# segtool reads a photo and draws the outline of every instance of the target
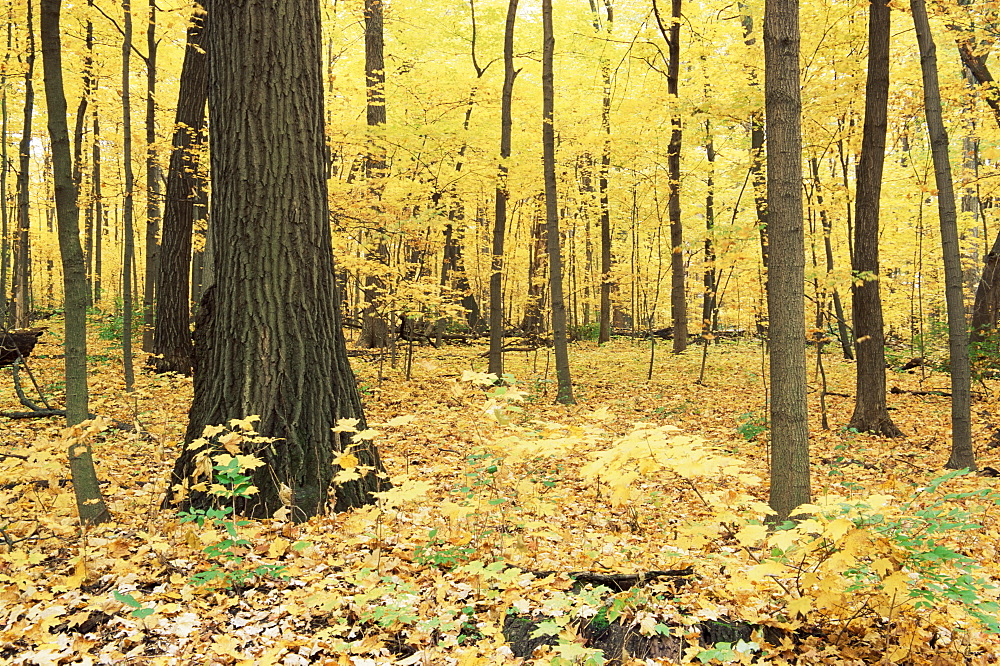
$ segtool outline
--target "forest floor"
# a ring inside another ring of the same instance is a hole
[[[700,385],[701,346],[674,357],[659,343],[649,380],[650,341],[578,342],[570,346],[577,405],[555,406],[552,358],[547,349],[505,356],[515,387],[492,393],[482,384],[485,346],[415,347],[408,380],[405,361],[351,359],[366,403],[367,419],[394,485],[376,505],[299,524],[278,520],[182,524],[175,511],[160,509],[168,472],[182,440],[191,393],[190,379],[138,373],[135,393],[125,393],[116,345],[96,339],[91,344],[91,410],[114,423],[89,438],[113,522],[80,532],[65,453],[69,436],[58,419],[0,419],[0,662],[15,664],[550,664],[603,664],[595,634],[617,634],[630,654],[618,663],[897,664],[990,664],[1000,662],[996,601],[1000,582],[998,480],[987,475],[999,467],[1000,385],[991,379],[974,387],[973,433],[981,474],[943,475],[949,447],[950,410],[947,375],[924,368],[888,373],[888,385],[907,392],[888,395],[892,417],[907,438],[892,441],[847,430],[854,394],[854,368],[829,347],[824,357],[829,429],[822,429],[815,348],[810,351],[812,506],[808,520],[773,531],[765,525],[768,476],[764,357],[758,340],[711,344]],[[60,403],[61,339],[55,324],[36,347],[29,364],[47,398]],[[519,658],[506,639],[519,622],[548,646]],[[594,586],[614,575],[667,572],[620,591]],[[22,411],[6,368],[0,372],[0,410]],[[733,635],[709,631],[717,624],[736,628]]]

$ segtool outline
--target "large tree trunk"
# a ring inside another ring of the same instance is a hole
[[[191,374],[193,349],[190,328],[190,273],[193,225],[204,184],[199,176],[199,153],[203,138],[208,76],[208,58],[203,46],[203,16],[195,15],[187,32],[187,46],[182,67],[171,154],[166,186],[166,196],[158,268],[156,310],[152,364],[158,372],[175,372],[186,375]]]
[[[500,378],[503,374],[503,353],[504,321],[502,281],[503,259],[506,229],[508,192],[507,181],[508,167],[507,162],[511,154],[512,114],[512,98],[514,82],[518,71],[514,69],[513,40],[518,0],[509,0],[505,24],[503,53],[504,63],[504,79],[501,97],[501,121],[500,158],[495,196],[495,217],[492,240],[491,257],[491,271],[489,287],[490,301],[490,332],[488,371]]]
[[[51,139],[54,183],[60,252],[62,261],[65,316],[65,334],[64,338],[67,424],[74,425],[88,419],[86,314],[88,290],[82,248],[80,244],[76,185],[73,179],[67,116],[67,107],[63,85],[59,25],[61,0],[41,0],[41,32],[45,90],[48,115],[48,128]],[[74,489],[81,523],[97,524],[111,519],[100,492],[90,448],[88,444],[72,443],[68,452]]]
[[[809,447],[806,390],[804,285],[804,236],[801,185],[801,107],[799,73],[799,16],[797,0],[766,0],[764,26],[765,70],[765,116],[767,128],[767,189],[769,272],[767,287],[770,345],[771,417],[770,505],[777,513],[778,521],[788,518],[796,507],[810,500]]]
[[[963,297],[962,273],[954,193],[948,149],[948,137],[943,123],[937,69],[936,48],[931,34],[924,0],[911,0],[910,4],[921,55],[925,109],[938,192],[938,203],[945,273],[952,398],[951,409],[952,431],[952,448],[946,467],[952,469],[977,469],[971,436],[970,370],[968,348],[968,335]]]
[[[551,0],[542,0],[543,43],[542,58],[542,140],[547,241],[549,263],[550,290],[552,302],[551,315],[557,383],[557,394],[556,401],[562,404],[575,404],[573,394],[568,355],[566,313],[562,281],[562,262],[560,245],[559,218],[555,162],[554,100],[554,83],[553,60],[555,40],[554,36]]]
[[[373,493],[386,487],[377,449],[367,440],[352,441],[351,433],[331,431],[339,419],[358,419],[356,429],[366,429],[361,402],[347,356],[341,324],[335,280],[326,183],[327,164],[324,131],[320,14],[316,0],[245,0],[241,2],[218,0],[211,3],[208,32],[211,165],[213,187],[211,236],[214,250],[214,284],[204,296],[196,330],[194,395],[186,441],[200,437],[206,426],[257,415],[256,431],[275,440],[248,451],[266,463],[252,472],[258,492],[238,502],[241,513],[266,518],[285,506],[298,521],[332,509],[338,511],[373,502]],[[189,487],[197,473],[194,452],[187,448],[175,463],[171,495],[186,505],[208,505],[211,499]],[[352,450],[362,476],[331,487],[338,453]],[[247,72],[254,72],[253,86],[247,86]]]
[[[889,81],[889,54],[890,8],[883,0],[876,0],[869,7],[869,46],[865,113],[861,154],[857,171],[856,215],[852,268],[854,275],[862,277],[853,283],[852,315],[856,342],[856,402],[849,426],[863,432],[870,432],[889,437],[904,436],[888,415],[885,394],[885,361],[882,305],[879,290],[879,209],[886,136]]]

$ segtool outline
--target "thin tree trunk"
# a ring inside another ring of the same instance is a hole
[[[764,125],[760,110],[756,109],[749,114],[750,140],[750,176],[753,189],[761,252],[761,262],[766,276],[769,263],[766,188],[766,178],[764,166],[765,150],[764,146],[765,140]],[[750,8],[741,4],[744,42],[748,47],[757,43],[753,33],[753,17],[750,13]],[[750,69],[748,82],[750,86],[756,88],[759,84],[755,70]],[[749,64],[751,69],[755,65]]]
[[[680,202],[682,127],[681,118],[677,110],[671,117],[671,137],[668,146],[668,176],[670,180],[670,195],[668,205],[672,254],[671,269],[671,308],[673,328],[673,353],[680,353],[686,349],[688,333],[686,293],[685,263],[683,249],[683,227]],[[681,0],[672,0],[672,20],[670,30],[670,66],[668,70],[668,92],[675,100],[679,100],[679,90],[680,47]]]
[[[61,0],[41,0],[41,31],[45,92],[53,157],[53,167],[60,253],[62,259],[65,314],[65,334],[64,338],[67,424],[74,425],[88,419],[86,314],[87,302],[86,272],[79,237],[78,210],[76,206],[77,190],[74,182],[67,117],[67,107],[63,86],[59,25]],[[74,443],[69,448],[68,454],[79,514],[82,524],[96,524],[110,520],[110,515],[101,495],[89,444]]]
[[[545,275],[547,250],[548,246],[547,219],[543,209],[540,215],[536,208],[535,218],[531,228],[531,243],[529,247],[529,259],[527,269],[527,291],[524,315],[520,325],[521,332],[526,336],[540,336],[544,330],[544,319],[543,314],[546,291],[545,287],[546,279]]]
[[[883,319],[882,305],[879,290],[879,207],[885,149],[889,79],[890,7],[881,0],[869,6],[869,46],[862,147],[858,166],[852,271],[862,279],[853,281],[852,316],[856,340],[856,403],[848,426],[862,432],[870,432],[889,437],[900,437],[904,435],[893,422],[887,411]]]
[[[102,197],[101,166],[102,162],[100,144],[101,138],[98,111],[95,105],[93,116],[93,135],[92,160],[93,170],[92,174],[94,231],[93,250],[93,272],[91,283],[93,292],[90,301],[95,305],[101,302],[102,295],[102,276],[103,264],[102,260],[103,244],[103,237],[106,224],[106,214]]]
[[[123,2],[124,18],[124,28],[122,52],[122,115],[123,131],[124,195],[123,222],[124,244],[122,272],[122,355],[126,391],[132,392],[134,386],[134,377],[132,343],[133,285],[133,269],[135,246],[133,226],[135,180],[131,160],[132,147],[130,97],[130,59],[132,43],[132,17],[130,3],[126,0]]]
[[[998,233],[990,250],[985,259],[981,278],[976,291],[972,315],[970,342],[981,343],[988,339],[995,329],[1000,315],[1000,233]],[[976,56],[970,42],[959,42],[958,46],[961,59],[978,84],[986,88],[987,92],[984,97],[992,110],[996,122],[1000,127],[1000,99],[995,81],[985,62],[985,57]]]
[[[199,173],[199,156],[204,138],[205,113],[208,90],[208,57],[204,47],[203,15],[195,15],[187,30],[187,44],[181,73],[170,160],[167,177],[163,224],[158,269],[153,356],[150,361],[158,372],[174,372],[191,375],[193,350],[190,326],[191,281],[189,275],[191,263],[193,229],[204,184]]]
[[[82,77],[83,91],[77,111],[74,132],[74,180],[78,195],[83,191],[84,155],[84,145],[85,129],[88,117],[88,109],[95,85],[93,73],[93,51],[94,47],[93,24],[88,15],[85,41],[87,52],[84,62],[84,69]],[[92,304],[89,269],[93,244],[93,219],[92,208],[87,205],[84,229],[84,260],[85,268],[88,274],[88,306]],[[93,6],[93,0],[89,0],[88,5]]]
[[[764,24],[765,74],[765,109],[767,128],[767,190],[769,273],[767,284],[771,397],[770,507],[776,511],[778,521],[789,518],[797,506],[810,501],[809,441],[806,384],[804,289],[804,238],[801,184],[801,110],[799,68],[799,16],[797,0],[766,0]]]
[[[463,234],[456,233],[454,222],[465,219],[461,201],[456,198],[449,203],[448,222],[445,227],[443,255],[441,271],[441,287],[452,286],[456,291],[462,294],[461,305],[467,310],[466,321],[471,333],[475,333],[481,329],[482,321],[479,304],[470,285],[464,263],[462,244]],[[477,40],[477,24],[475,10],[475,0],[469,0],[472,28],[470,49],[472,62],[477,75],[477,82],[471,90],[463,122],[463,144],[459,150],[455,165],[456,176],[462,171],[468,146],[467,138],[479,83],[492,62],[483,67],[479,65],[476,52]],[[447,322],[443,317],[436,323],[438,347]],[[453,272],[456,277],[450,277]]]
[[[158,267],[160,250],[157,238],[159,231],[161,214],[160,197],[161,171],[156,159],[156,127],[155,120],[156,68],[158,43],[155,36],[156,20],[156,7],[155,0],[149,0],[149,19],[147,29],[146,81],[147,85],[145,127],[147,148],[146,153],[146,184],[147,196],[145,242],[145,276],[143,306],[143,322],[142,351],[149,353],[153,351],[154,327],[154,299],[158,297]]]
[[[366,123],[373,131],[369,138],[365,161],[365,170],[372,202],[379,202],[384,188],[384,182],[387,175],[387,160],[381,138],[376,136],[377,128],[384,126],[387,119],[385,92],[384,45],[384,10],[382,0],[364,0],[364,25],[366,96]],[[356,345],[363,348],[385,348],[389,343],[389,324],[386,313],[380,311],[379,300],[385,298],[387,286],[382,278],[370,274],[366,279],[365,302],[361,334]],[[389,266],[389,256],[384,229],[379,229],[376,249],[369,255],[369,260],[378,264]]]
[[[490,339],[488,357],[488,372],[501,377],[503,372],[504,304],[502,284],[503,259],[507,219],[508,185],[508,161],[511,155],[512,113],[512,98],[514,82],[518,71],[514,69],[513,39],[518,0],[509,0],[505,24],[503,53],[504,63],[504,80],[501,99],[501,123],[500,156],[495,197],[495,217],[492,240],[491,269],[489,290],[490,296]]]
[[[10,267],[10,217],[7,202],[7,180],[10,167],[8,155],[8,125],[7,86],[3,86],[3,90],[0,94],[0,329],[6,328],[9,312],[9,302],[7,296],[7,283]],[[13,5],[8,7],[7,28],[7,48],[4,58],[4,70],[9,66],[10,56],[12,49],[13,13]]]
[[[22,131],[19,146],[19,168],[17,181],[18,197],[18,223],[14,246],[13,274],[14,328],[26,328],[30,322],[30,214],[29,210],[30,202],[29,188],[30,180],[30,149],[34,108],[34,83],[35,44],[33,10],[34,0],[27,0],[27,42],[26,67],[24,77],[24,113]]]
[[[681,217],[680,192],[681,171],[682,123],[678,110],[671,117],[671,132],[667,155],[667,167],[669,183],[668,215],[670,221],[671,255],[671,314],[673,330],[672,352],[680,353],[686,350],[688,337],[685,268],[683,248],[683,225]],[[681,0],[671,0],[671,21],[669,27],[665,26],[654,0],[653,8],[660,31],[668,46],[668,60],[667,67],[668,95],[678,102],[679,94]]]
[[[600,246],[601,268],[599,325],[598,344],[609,342],[611,331],[611,296],[613,288],[611,273],[613,268],[612,241],[608,187],[608,178],[611,160],[611,130],[610,119],[612,83],[610,63],[607,58],[602,56],[601,65],[603,88],[601,118],[602,129],[605,136],[602,145],[600,168],[598,183],[600,211]],[[604,0],[607,17],[605,33],[610,38],[613,25],[613,8],[610,0]]]
[[[552,325],[557,381],[558,386],[556,401],[562,404],[574,404],[567,345],[566,313],[562,281],[562,262],[561,258],[555,158],[554,101],[554,83],[553,60],[555,40],[553,31],[552,0],[542,0],[543,43],[542,60],[542,88],[543,92],[542,133],[543,162],[550,286],[552,305]]]
[[[845,317],[845,313],[838,289],[834,287],[832,291],[832,297],[843,356],[846,360],[854,360],[853,341]],[[824,234],[824,245],[826,260],[826,269],[828,274],[834,270],[834,256],[832,242],[832,229],[830,219],[825,210],[820,211]]]
[[[715,209],[714,174],[716,153],[711,133],[711,121],[705,121],[706,135],[705,145],[706,157],[709,167],[706,186],[705,212],[706,232],[704,244],[705,256],[705,267],[703,275],[703,284],[704,288],[701,329],[706,348],[712,332],[717,306],[718,287],[715,265],[715,253],[713,241],[715,218]]]
[[[952,438],[951,454],[945,466],[950,469],[977,469],[971,435],[971,405],[970,386],[971,382],[968,349],[968,336],[963,298],[962,273],[954,193],[948,150],[948,137],[943,123],[937,69],[936,48],[931,34],[924,0],[911,0],[910,4],[921,55],[925,109],[938,192],[938,203],[945,273],[952,398],[951,406]]]

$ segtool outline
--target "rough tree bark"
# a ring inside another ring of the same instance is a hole
[[[852,268],[854,274],[852,308],[857,359],[856,368],[856,403],[848,427],[889,437],[900,437],[904,434],[893,422],[887,411],[883,319],[879,275],[879,210],[886,137],[889,76],[890,7],[883,0],[876,0],[869,6],[869,46],[862,147],[857,171],[856,206]]]
[[[338,419],[357,419],[357,430],[366,428],[360,397],[348,360],[341,323],[334,270],[326,181],[327,159],[324,131],[320,14],[317,0],[212,0],[208,31],[211,170],[213,185],[211,237],[214,257],[214,284],[204,296],[196,328],[194,396],[186,438],[188,443],[201,436],[205,427],[257,414],[257,432],[276,440],[249,451],[266,463],[253,471],[253,484],[260,490],[236,505],[242,514],[265,517],[286,506],[294,519],[302,520],[332,508],[337,511],[373,502],[372,493],[386,487],[377,450],[368,440],[352,442],[350,433],[331,432]],[[170,496],[185,505],[206,506],[212,499],[191,489],[195,453],[186,448],[175,465]],[[337,453],[350,449],[362,470],[370,473],[331,487]],[[253,86],[246,85],[247,71],[254,74]]]
[[[158,372],[175,372],[186,375],[191,374],[193,349],[190,328],[190,272],[193,227],[201,191],[205,188],[199,175],[199,156],[204,131],[208,75],[208,58],[203,46],[203,12],[197,12],[187,30],[187,46],[182,67],[173,135],[172,150],[167,175],[166,192],[158,268],[156,310],[153,353],[150,362]]]
[[[977,469],[971,435],[971,383],[968,348],[969,334],[966,326],[956,208],[950,162],[948,154],[948,137],[943,123],[937,70],[936,49],[931,33],[924,0],[911,0],[910,4],[920,51],[925,110],[938,192],[938,204],[945,274],[952,398],[951,405],[952,437],[951,454],[945,466],[950,469]]]
[[[767,286],[770,375],[772,390],[770,410],[771,425],[770,492],[769,502],[779,521],[788,518],[796,507],[810,500],[809,451],[806,388],[804,287],[804,236],[801,185],[801,107],[799,73],[799,16],[797,0],[766,0],[764,24],[765,76],[765,120],[767,128],[767,191],[769,271]]]

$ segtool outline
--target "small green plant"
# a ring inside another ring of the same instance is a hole
[[[973,380],[980,382],[985,379],[996,377],[1000,366],[1000,337],[996,333],[992,333],[982,340],[970,342],[969,354]]]
[[[200,528],[208,527],[222,532],[223,537],[203,549],[203,553],[216,562],[210,569],[192,575],[190,581],[196,585],[217,584],[229,588],[263,577],[283,578],[284,565],[264,564],[251,568],[242,568],[245,560],[241,550],[251,545],[249,540],[241,537],[238,528],[245,527],[251,521],[237,520],[234,515],[235,507],[231,504],[217,506],[206,508],[191,508],[179,512],[180,523],[194,523]],[[251,424],[256,418],[250,416],[247,420],[231,420],[229,432],[225,426],[208,426],[203,435],[188,446],[195,449],[206,447],[197,455],[201,459],[210,458],[213,472],[213,485],[201,484],[207,492],[223,501],[233,502],[238,498],[247,498],[257,492],[247,471],[263,465],[262,461],[251,455],[223,453],[213,453],[205,446],[211,441],[221,443],[227,451],[238,452],[243,441],[262,442],[270,440],[257,435]]]
[[[124,325],[124,306],[121,298],[115,298],[114,307],[110,313],[92,307],[88,313],[96,319],[96,328],[99,339],[106,341],[121,341]],[[132,337],[137,338],[141,333],[141,324],[143,320],[143,311],[141,306],[133,306],[132,321]]]
[[[715,661],[719,663],[731,663],[740,661],[740,655],[760,651],[760,645],[754,642],[747,642],[741,639],[735,643],[727,642],[721,642],[716,644],[711,648],[702,651],[697,654],[695,658],[702,663],[707,663],[711,661]]]
[[[591,323],[574,326],[569,327],[570,340],[593,341],[598,341],[600,330],[600,326],[599,322],[591,322]]]
[[[144,618],[155,612],[155,607],[143,607],[141,603],[131,594],[124,594],[115,590],[113,593],[114,598],[118,601],[133,609],[130,614],[133,617],[140,619]]]
[[[768,428],[766,417],[753,412],[741,414],[738,418],[740,421],[736,428],[737,433],[744,439],[749,442],[754,440],[760,434],[767,432]]]
[[[980,565],[955,547],[968,538],[965,533],[983,529],[975,517],[986,512],[985,506],[964,507],[959,504],[980,501],[985,505],[1000,505],[1000,494],[990,488],[960,493],[943,494],[940,487],[968,470],[956,470],[936,478],[899,505],[886,496],[874,496],[859,500],[842,501],[826,510],[816,506],[814,517],[798,524],[785,524],[769,537],[770,562],[760,566],[782,565],[783,590],[793,591],[795,612],[804,616],[812,611],[814,598],[821,593],[828,608],[838,608],[854,620],[865,615],[916,624],[926,621],[928,611],[960,612],[977,622],[987,633],[1000,634],[995,584],[977,572]],[[898,646],[899,654],[905,655],[906,645]]]
[[[431,565],[441,568],[450,569],[473,559],[476,553],[476,549],[467,545],[463,546],[452,546],[438,538],[438,529],[432,529],[428,534],[428,543],[424,546],[417,547],[414,552],[414,562],[423,565]]]

